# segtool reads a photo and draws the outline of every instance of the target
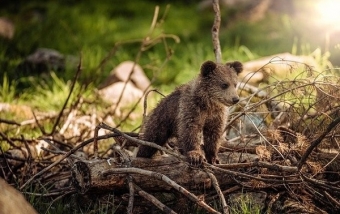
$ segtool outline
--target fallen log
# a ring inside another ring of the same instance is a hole
[[[147,193],[150,201],[158,207],[162,207],[162,210],[166,210],[167,206],[155,201],[156,199],[153,195],[169,193],[175,193],[176,200],[174,210],[181,210],[188,207],[188,201],[182,201],[184,198],[189,199],[209,212],[214,213],[219,213],[207,204],[219,196],[225,207],[227,206],[223,195],[230,189],[243,183],[250,186],[257,183],[260,188],[282,186],[292,183],[300,183],[301,181],[298,175],[297,167],[278,165],[266,162],[258,161],[259,157],[253,154],[230,152],[219,153],[220,164],[214,166],[206,164],[200,167],[195,167],[184,161],[176,157],[164,155],[151,159],[147,158],[123,157],[104,159],[100,159],[77,161],[73,163],[72,172],[73,184],[75,188],[79,193],[89,195],[93,193],[102,193],[112,192],[119,195],[131,192],[131,189],[135,187],[138,194],[142,196],[140,193]],[[292,176],[285,178],[277,175],[275,179],[267,178],[251,173],[246,173],[240,172],[250,168],[266,168],[272,171]],[[203,198],[210,195],[211,200]],[[133,183],[133,187],[129,183]]]
[[[156,179],[152,179],[148,176],[138,173],[138,169],[150,171],[164,175],[168,177],[184,188],[193,190],[210,188],[211,182],[208,174],[203,171],[199,168],[191,167],[189,164],[174,157],[166,157],[162,156],[154,159],[140,158],[132,158],[130,164],[132,169],[136,169],[132,175],[134,183],[149,192],[162,191],[169,191],[172,187],[166,184],[164,181]],[[104,175],[104,172],[114,169],[122,169],[127,168],[125,164],[114,159],[107,160],[81,161],[75,161],[72,173],[74,187],[81,193],[92,192],[118,191],[127,191],[126,178],[128,173],[124,173]],[[214,175],[220,180],[222,180],[219,185],[225,185],[232,182],[232,179],[227,179],[224,173],[219,172]]]
[[[292,166],[283,166],[272,163],[259,161],[259,156],[252,154],[223,152],[225,153],[219,153],[219,157],[221,164],[214,166],[208,164],[203,167],[198,167],[192,166],[188,163],[172,156],[158,156],[152,159],[130,157],[128,162],[124,161],[119,158],[100,159],[77,161],[73,163],[72,170],[72,176],[73,184],[77,191],[82,194],[90,192],[106,192],[110,191],[119,192],[128,192],[128,186],[126,182],[128,174],[132,176],[134,183],[149,192],[155,192],[159,191],[166,192],[174,188],[162,179],[161,176],[164,176],[173,181],[180,186],[186,189],[194,191],[199,191],[209,189],[212,184],[211,178],[209,177],[207,169],[214,174],[220,186],[225,187],[230,186],[235,184],[235,180],[230,177],[241,177],[249,179],[256,179],[266,181],[265,179],[236,171],[231,171],[227,169],[236,169],[258,167],[266,168],[278,172],[283,172],[292,174],[297,173],[297,168]],[[280,184],[280,179],[272,183]],[[147,175],[145,171],[153,173]]]
[[[264,57],[251,61],[246,62],[243,64],[244,68],[243,72],[240,73],[239,78],[240,82],[248,83],[252,85],[258,85],[262,82],[267,82],[269,78],[275,75],[283,79],[290,75],[292,71],[298,71],[298,69],[313,70],[320,71],[320,67],[314,58],[310,56],[305,56],[303,55],[299,56],[288,53],[280,53],[273,55]]]

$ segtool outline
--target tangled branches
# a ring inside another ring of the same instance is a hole
[[[141,133],[125,133],[104,123],[85,128],[82,133],[89,132],[77,138],[67,138],[59,135],[43,136],[36,139],[16,138],[1,132],[1,140],[8,143],[12,148],[1,154],[2,176],[8,181],[19,181],[22,191],[33,185],[43,189],[47,184],[51,185],[49,191],[44,193],[44,197],[51,197],[55,200],[77,193],[87,195],[96,192],[106,193],[113,190],[118,197],[128,193],[129,197],[126,208],[129,213],[149,209],[151,203],[165,212],[173,213],[179,210],[188,209],[186,199],[209,212],[216,213],[220,212],[227,213],[232,209],[231,196],[239,192],[259,192],[270,202],[260,206],[264,210],[276,212],[291,212],[308,208],[308,212],[326,212],[340,209],[340,187],[337,183],[340,165],[338,140],[339,136],[339,98],[337,94],[339,82],[339,78],[330,72],[321,74],[316,71],[302,78],[278,81],[262,88],[240,84],[247,87],[240,88],[243,99],[239,105],[231,109],[231,116],[226,131],[226,140],[222,145],[219,154],[221,164],[215,165],[205,164],[197,168],[188,164],[172,144],[168,149],[139,139]],[[136,158],[129,153],[139,144],[155,147],[168,155],[153,159]],[[76,111],[72,118],[63,112],[60,121],[65,121],[69,128],[61,128],[65,131],[77,126],[70,124],[80,122],[75,117],[82,117],[80,108],[92,103],[78,102],[72,111]],[[1,119],[2,125],[18,128],[27,124]],[[160,200],[159,195],[170,191],[173,195],[165,201]],[[135,197],[141,197],[150,203],[136,204]],[[217,198],[220,203],[217,207],[210,206]],[[37,149],[44,142],[40,156],[37,155]],[[102,129],[107,130],[106,134],[98,134]],[[77,146],[72,140],[77,139]]]

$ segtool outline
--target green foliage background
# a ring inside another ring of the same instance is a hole
[[[0,64],[2,73],[6,72],[10,79],[17,78],[22,78],[20,74],[13,74],[17,65],[28,55],[40,47],[56,49],[63,54],[73,56],[77,58],[81,55],[84,69],[84,78],[91,76],[93,70],[117,42],[143,38],[149,30],[155,7],[160,6],[159,18],[165,15],[164,21],[154,34],[165,33],[177,35],[182,41],[178,44],[169,40],[169,46],[173,51],[173,56],[157,80],[156,84],[179,84],[194,76],[202,61],[214,58],[212,48],[210,31],[214,16],[212,9],[198,10],[196,1],[111,1],[107,0],[95,1],[86,0],[80,1],[73,0],[69,1],[51,1],[8,1],[0,11],[2,15],[14,20],[16,31],[13,40],[0,39]],[[268,18],[256,23],[249,23],[245,21],[236,22],[230,18],[235,13],[234,9],[228,9],[222,6],[222,23],[220,37],[224,60],[236,60],[246,61],[260,56],[273,54],[286,51],[290,52],[297,36],[288,16],[284,14],[269,14]],[[97,84],[120,62],[124,60],[134,60],[138,47],[138,43],[121,47],[102,70],[99,76],[93,81]],[[141,59],[140,64],[145,68],[148,75],[152,76],[152,67],[159,67],[166,56],[162,45],[158,45],[149,50]],[[65,72],[59,73],[59,77],[70,79],[74,72],[74,66]],[[170,10],[166,9],[170,3]]]

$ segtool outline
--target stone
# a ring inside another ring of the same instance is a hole
[[[136,101],[143,96],[143,92],[138,88],[134,86],[135,85],[130,82],[126,83],[126,85],[125,90],[124,87],[125,83],[123,82],[117,82],[104,88],[99,90],[99,94],[101,98],[108,102],[113,104],[114,105],[124,106],[134,102],[135,101]],[[123,94],[120,103],[118,103],[119,98],[122,92]],[[124,89],[124,93],[123,90],[123,88]]]
[[[57,72],[64,71],[66,66],[65,60],[65,56],[56,50],[52,49],[43,48],[39,48],[33,53],[28,56],[17,66],[16,70],[15,79],[22,78],[20,77],[25,77],[37,75],[40,75],[53,70],[53,71]]]
[[[19,214],[37,214],[36,210],[28,203],[22,194],[17,190],[11,186],[4,180],[0,177],[0,190],[1,188],[0,195],[0,213],[6,214],[10,214],[14,213]]]
[[[0,36],[1,36],[8,39],[12,39],[14,35],[15,31],[15,27],[12,21],[5,17],[0,17]]]
[[[145,74],[141,66],[137,64],[136,64],[132,61],[124,61],[111,71],[109,77],[98,87],[101,89],[120,81],[124,82],[128,81],[129,75],[133,68],[133,72],[129,81],[131,81],[133,85],[143,91],[147,89],[150,85],[150,81],[146,75]]]

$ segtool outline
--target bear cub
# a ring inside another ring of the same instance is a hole
[[[168,96],[162,99],[156,108],[150,113],[142,127],[142,133],[144,133],[143,140],[155,143],[162,146],[166,143],[168,139],[175,137],[179,144],[179,148],[182,154],[186,156],[191,164],[198,165],[205,161],[212,164],[218,163],[217,155],[220,143],[227,119],[228,107],[238,102],[239,98],[236,88],[238,78],[237,75],[243,70],[243,65],[237,61],[224,64],[207,61],[202,64],[199,76],[195,79],[188,83],[180,86]],[[141,145],[136,157],[152,157],[157,151],[157,149],[150,147]]]

